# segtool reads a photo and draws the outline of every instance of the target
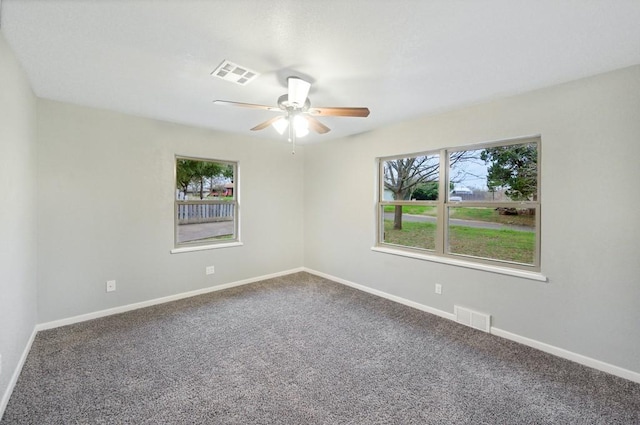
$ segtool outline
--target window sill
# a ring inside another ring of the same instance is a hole
[[[548,282],[548,278],[541,273],[496,266],[443,257],[406,251],[384,247],[374,246],[370,250],[377,252],[407,257],[422,260],[462,267],[478,270],[507,275],[543,282]]]
[[[175,248],[170,251],[171,254],[206,250],[224,248],[234,247],[243,245],[243,243],[237,241],[235,242],[224,243],[216,244],[206,245],[185,247]]]

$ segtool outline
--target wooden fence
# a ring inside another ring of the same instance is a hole
[[[177,210],[178,224],[184,224],[201,223],[221,221],[228,221],[233,220],[235,204],[230,203],[218,204],[204,203],[201,201],[177,201]]]

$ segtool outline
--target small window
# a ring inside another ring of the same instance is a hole
[[[436,247],[440,168],[439,153],[425,153],[416,156],[388,158],[382,161],[382,177],[380,215],[383,219],[383,227],[381,243],[422,250],[435,251]]]
[[[237,163],[228,161],[180,157],[176,157],[175,242],[175,248],[212,245],[238,241],[238,186]]]
[[[397,157],[380,158],[379,226],[378,245],[403,250],[496,265],[535,271],[540,271],[540,243],[539,138],[485,144]]]

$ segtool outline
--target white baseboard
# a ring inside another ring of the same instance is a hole
[[[36,335],[37,331],[34,326],[34,329],[24,348],[21,356],[15,369],[14,370],[8,385],[0,401],[0,421],[3,416],[8,403],[14,388],[17,382],[31,347]]]
[[[255,282],[304,271],[302,267],[284,271],[228,283],[191,291],[168,296],[122,306],[112,308],[58,320],[42,323],[36,325],[36,331],[45,330],[59,327],[125,312],[182,299],[244,285]]]
[[[455,317],[453,313],[448,313],[444,311],[397,296],[359,284],[321,272],[312,269],[304,268],[304,271],[342,284],[359,290],[365,292],[391,300],[398,303],[448,319],[455,321]]]
[[[497,336],[505,338],[539,350],[580,364],[604,372],[638,383],[640,383],[640,373],[629,370],[573,352],[516,334],[497,328],[491,326],[491,333]]]
[[[491,334],[517,342],[539,350],[580,364],[613,375],[638,383],[640,383],[640,373],[626,369],[598,360],[551,345],[497,328],[491,326],[490,331]],[[450,320],[455,321],[455,315],[450,313],[421,304],[359,284],[305,267],[303,270],[307,272],[345,285],[353,288],[397,302]]]

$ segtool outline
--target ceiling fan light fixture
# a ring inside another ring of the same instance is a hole
[[[304,116],[296,115],[288,118],[283,116],[278,119],[271,124],[278,133],[282,135],[286,131],[289,126],[291,120],[293,123],[293,129],[295,132],[296,137],[303,137],[309,135],[309,124],[308,120],[303,117]]]
[[[278,119],[272,123],[272,125],[277,132],[282,135],[286,130],[289,124],[288,119],[283,116]]]
[[[308,120],[304,118],[305,117],[299,115],[295,115],[293,118],[293,126],[295,130],[296,134],[296,137],[303,137],[309,134],[309,124]]]

